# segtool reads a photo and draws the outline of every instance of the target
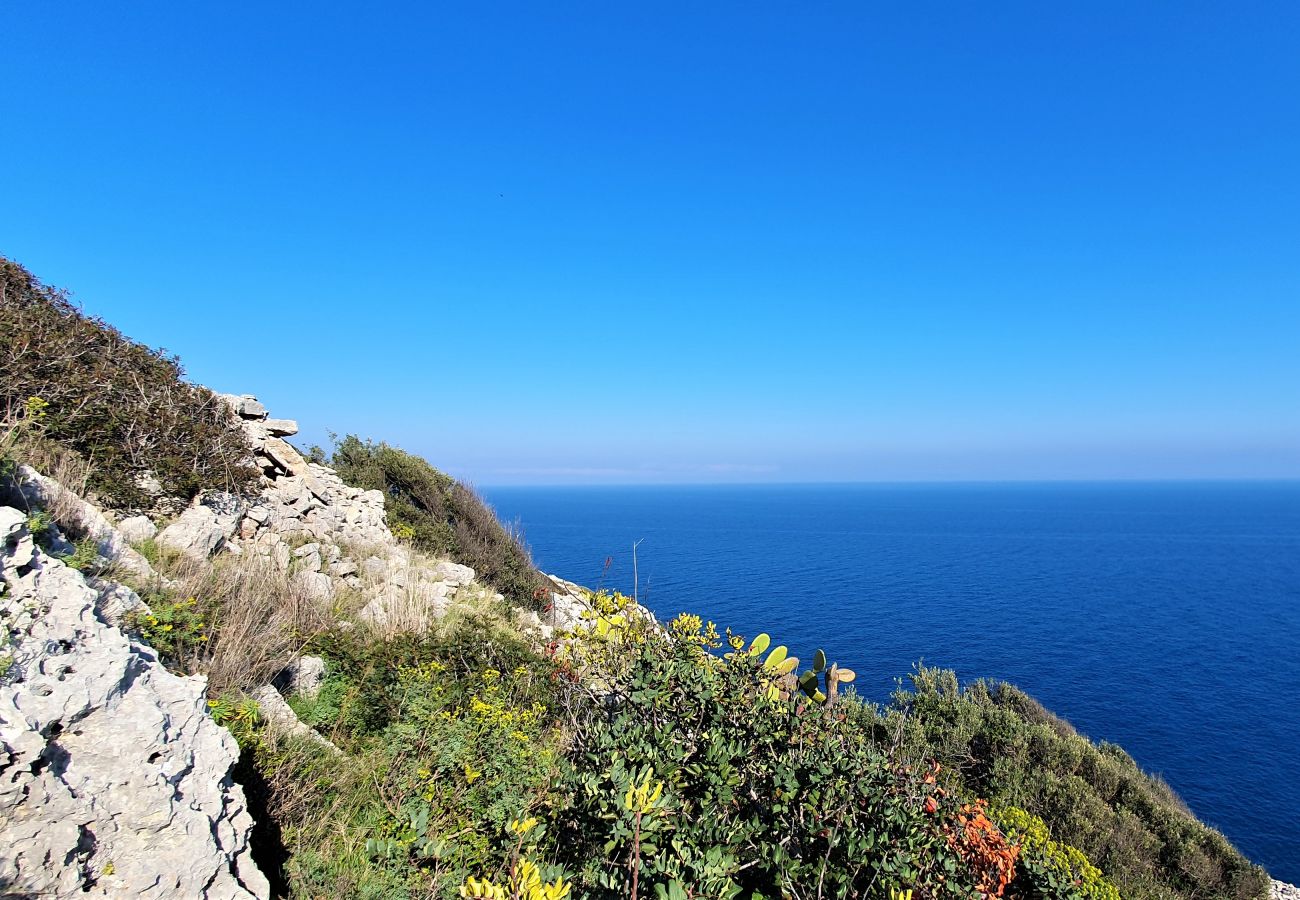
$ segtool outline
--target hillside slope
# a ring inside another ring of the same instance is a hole
[[[859,897],[1264,898],[1270,881],[1117,748],[1092,744],[1009,685],[958,686],[952,674],[921,669],[887,709],[862,702],[852,692],[853,675],[819,654],[802,665],[765,634],[749,640],[685,613],[664,624],[624,596],[591,592],[537,572],[520,546],[471,492],[418,458],[385,444],[346,438],[327,465],[323,454],[302,455],[288,440],[298,429],[248,395],[218,395],[184,383],[179,366],[80,312],[9,262],[0,309],[0,392],[6,413],[0,451],[7,528],[4,611],[10,653],[0,683],[7,776],[0,877],[21,890],[137,895],[153,870],[166,870],[174,896],[405,897]],[[58,660],[70,652],[100,659],[109,649],[134,672],[128,687],[85,694]],[[55,797],[71,772],[101,772],[96,747],[124,755],[123,777],[87,780]],[[136,739],[163,702],[185,707],[179,728]],[[100,403],[148,373],[147,403]],[[162,841],[190,865],[151,858]],[[201,812],[213,829],[189,828],[184,817]],[[166,417],[153,416],[156,397],[171,398]],[[57,700],[57,715],[32,712]],[[91,351],[67,354],[74,339]]]

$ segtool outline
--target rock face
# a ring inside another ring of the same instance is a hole
[[[99,509],[53,479],[45,476],[28,466],[19,466],[16,487],[29,508],[49,508],[57,505],[65,508],[65,514],[78,531],[96,540],[100,557],[106,562],[115,564],[142,579],[155,578],[155,573],[148,561],[129,545],[129,538],[112,525]]]
[[[1290,884],[1275,880],[1271,881],[1270,896],[1270,900],[1300,900],[1300,888]]]
[[[88,586],[80,573],[43,554],[27,532],[25,513],[0,507],[0,574],[5,582],[0,609],[9,655],[0,686],[0,884],[17,895],[173,898],[259,898],[269,896],[269,884],[253,862],[249,850],[250,817],[242,790],[231,780],[230,770],[239,753],[232,737],[206,714],[204,678],[182,678],[166,671],[151,649],[137,644],[95,614],[102,592]]]

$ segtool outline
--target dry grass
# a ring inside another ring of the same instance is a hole
[[[227,555],[210,561],[199,561],[171,554],[158,562],[164,576],[172,581],[167,594],[177,599],[196,598],[198,608],[210,617],[209,640],[186,648],[186,656],[179,661],[187,671],[208,675],[210,693],[214,696],[233,691],[250,689],[267,683],[299,653],[308,642],[331,625],[329,610],[306,592],[301,583],[266,559],[248,553],[238,556]]]

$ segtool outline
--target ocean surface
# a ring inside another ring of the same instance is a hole
[[[1091,738],[1119,743],[1148,771],[1161,774],[1201,817],[1281,880],[1300,883],[1300,482],[533,488],[495,488],[484,492],[504,520],[518,520],[541,568],[581,584],[633,590],[632,543],[641,540],[637,556],[641,598],[662,618],[687,609],[750,636],[764,630],[806,660],[817,646],[858,673],[858,691],[883,701],[917,660],[954,669],[964,681],[988,676],[1016,683]]]

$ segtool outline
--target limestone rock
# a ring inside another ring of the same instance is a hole
[[[461,586],[466,585],[473,581],[476,575],[472,568],[447,561],[439,561],[433,568],[433,575],[438,580],[446,582],[454,586]]]
[[[57,507],[65,510],[64,517],[72,520],[60,523],[96,540],[101,558],[107,562],[115,563],[127,571],[144,579],[154,578],[155,573],[148,561],[131,547],[126,537],[110,523],[100,510],[54,479],[45,476],[28,466],[19,466],[17,484],[18,490],[29,507],[48,509]]]
[[[165,898],[265,898],[270,887],[250,857],[249,841],[252,823],[242,790],[229,777],[239,751],[231,735],[208,716],[203,678],[180,678],[163,668],[154,654],[96,616],[97,595],[79,573],[37,549],[25,560],[16,550],[29,536],[10,511],[0,513],[0,570],[7,587],[0,599],[0,615],[12,641],[10,674],[0,686],[0,768],[0,883],[17,895]]]
[[[253,395],[245,395],[239,398],[236,408],[236,412],[241,418],[258,420],[267,418],[268,413],[266,407],[261,403]]]
[[[275,680],[275,687],[286,694],[314,697],[318,694],[326,673],[325,661],[321,657],[311,656],[301,656],[295,660],[279,674]]]
[[[329,572],[333,577],[344,578],[354,574],[358,571],[356,563],[352,560],[348,558],[344,558],[329,565]]]
[[[335,753],[340,753],[339,749],[326,738],[301,721],[273,685],[264,685],[251,693],[251,697],[258,705],[259,711],[268,724],[283,734],[305,739],[324,747]]]
[[[157,537],[158,544],[176,549],[198,559],[204,559],[221,548],[237,529],[243,514],[243,503],[237,496],[222,492],[212,492],[200,498],[175,521],[160,532]]]
[[[153,538],[158,532],[157,526],[146,516],[141,515],[127,518],[118,523],[117,529],[124,539],[131,543],[139,543]]]
[[[299,429],[297,421],[287,419],[272,419],[268,418],[262,422],[263,427],[266,429],[270,436],[277,437],[287,437],[297,434]]]
[[[110,625],[121,625],[129,613],[138,612],[149,613],[149,608],[133,589],[113,581],[94,578],[88,578],[86,583],[96,591],[97,598],[95,607],[98,615]]]
[[[295,581],[300,585],[304,593],[310,598],[318,602],[328,602],[334,599],[335,591],[334,585],[329,575],[315,571],[298,571],[294,576]]]
[[[267,440],[262,452],[277,468],[289,475],[299,476],[305,473],[307,469],[307,462],[289,443],[277,438]]]

